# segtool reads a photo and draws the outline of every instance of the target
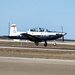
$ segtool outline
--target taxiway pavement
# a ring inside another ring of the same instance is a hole
[[[3,75],[75,75],[75,60],[65,60],[51,59],[42,59],[28,58],[22,58],[8,57],[0,57],[0,74]]]

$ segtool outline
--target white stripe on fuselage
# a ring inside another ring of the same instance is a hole
[[[48,32],[27,32],[28,34],[33,35],[47,35],[45,36],[50,35],[56,35],[56,33]]]
[[[36,35],[34,36],[39,35],[46,35],[44,36],[52,35],[61,34],[63,33],[53,32],[33,32],[27,31],[29,32],[18,32],[13,34],[12,36],[20,36],[22,33],[26,33],[32,35]]]
[[[45,36],[51,35],[55,35],[60,33],[50,32],[18,32],[13,35],[21,35],[22,33],[26,33],[32,35],[47,35]]]

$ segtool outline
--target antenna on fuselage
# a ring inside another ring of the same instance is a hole
[[[10,21],[9,23],[8,26],[9,24],[8,29],[8,37],[10,33]]]

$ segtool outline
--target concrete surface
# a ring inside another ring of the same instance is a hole
[[[75,60],[65,60],[51,59],[42,59],[28,58],[22,58],[8,57],[0,57],[0,75],[75,75]]]

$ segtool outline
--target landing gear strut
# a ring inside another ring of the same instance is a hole
[[[44,45],[46,48],[47,44],[47,41],[45,41]]]
[[[54,46],[56,46],[57,45],[55,39],[54,42]]]

